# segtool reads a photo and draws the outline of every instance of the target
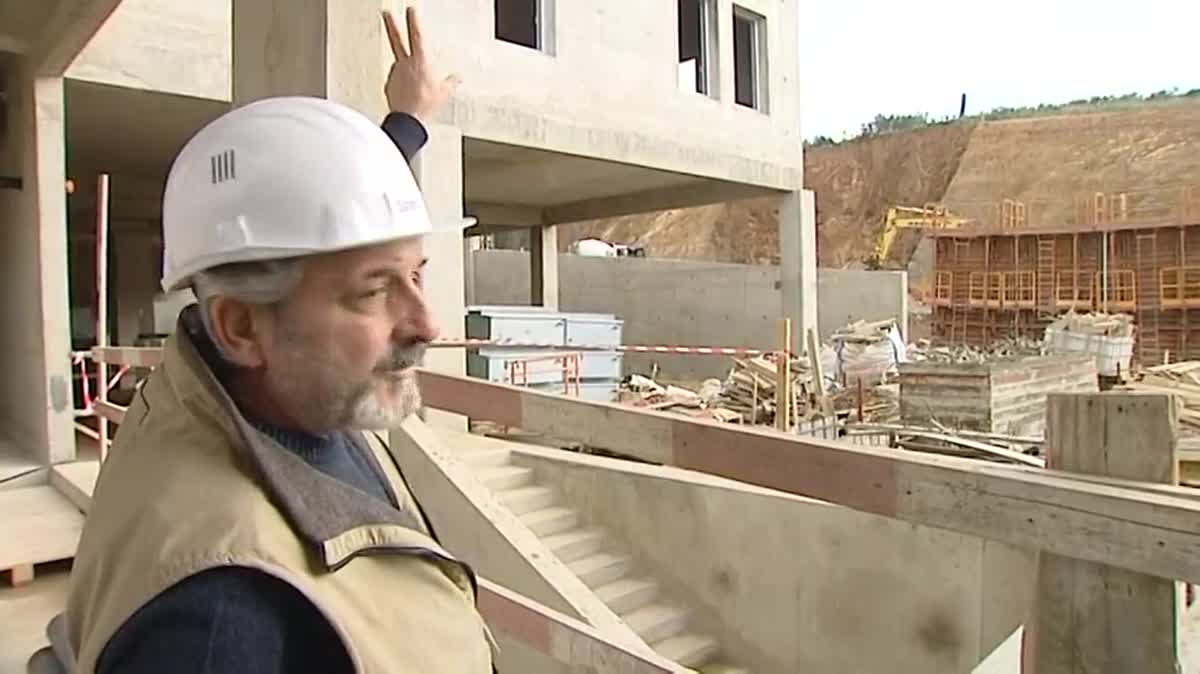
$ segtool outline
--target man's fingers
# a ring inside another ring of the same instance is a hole
[[[419,62],[425,59],[424,43],[416,7],[411,5],[406,8],[406,19],[410,51],[410,55]]]
[[[409,52],[405,46],[398,26],[392,13],[387,10],[382,10],[382,16],[386,33],[395,59],[400,60],[409,56]]]

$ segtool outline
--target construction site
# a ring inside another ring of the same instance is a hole
[[[801,141],[797,44],[803,9],[797,0],[610,0],[461,0],[420,5],[431,56],[464,82],[433,121],[412,170],[433,219],[473,224],[427,238],[424,293],[441,330],[417,374],[424,410],[385,432],[388,454],[444,548],[476,572],[475,602],[491,636],[496,672],[543,672],[1200,674],[1200,258],[1200,103],[1186,100],[1014,120],[953,123],[808,148]],[[191,291],[163,292],[163,183],[179,149],[210,120],[257,99],[288,95],[327,97],[382,121],[389,56],[378,13],[396,3],[326,1],[0,0],[0,437],[0,674],[77,671],[67,613],[73,563],[98,483],[140,391],[169,361],[181,310],[197,302]]]

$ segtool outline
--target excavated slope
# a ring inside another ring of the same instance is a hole
[[[1097,191],[1129,193],[1130,209],[1161,210],[1179,186],[1200,184],[1200,101],[1184,100],[1149,103],[1108,112],[1087,112],[1037,118],[979,123],[960,123],[886,135],[806,151],[805,184],[817,194],[818,255],[821,266],[838,267],[854,264],[868,254],[888,205],[917,205],[939,200],[965,215],[994,223],[1000,199],[1017,198],[1029,204],[1029,226],[1070,224],[1076,219],[1076,200]],[[646,244],[650,256],[755,263],[778,261],[778,199],[764,198],[572,224],[560,231],[561,246],[586,236]]]
[[[986,222],[995,220],[996,201],[1007,197],[1027,203],[1029,226],[1058,226],[1076,222],[1078,200],[1096,192],[1126,192],[1131,215],[1150,214],[1167,207],[1180,187],[1200,184],[1200,101],[1182,100],[1145,105],[1113,111],[981,123],[975,130],[943,200],[954,210]]]

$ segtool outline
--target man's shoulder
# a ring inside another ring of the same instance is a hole
[[[266,572],[246,567],[228,566],[208,569],[184,578],[146,603],[120,627],[104,648],[97,672],[127,672],[160,671],[164,663],[188,663],[191,672],[283,672],[318,664],[318,671],[352,671],[348,654],[332,626],[314,604],[290,584]]]

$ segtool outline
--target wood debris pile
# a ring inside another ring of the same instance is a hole
[[[1072,333],[1110,337],[1132,337],[1134,333],[1134,317],[1128,314],[1109,314],[1101,312],[1089,313],[1077,313],[1070,311],[1057,319],[1048,326],[1048,330],[1060,330]]]
[[[722,388],[721,382],[716,379],[705,380],[698,391],[670,384],[662,385],[650,378],[634,374],[622,386],[619,392],[618,402],[639,408],[676,413],[695,418],[708,418],[720,421],[741,423],[742,419],[741,415],[716,404]]]
[[[1143,369],[1139,379],[1122,387],[1129,390],[1157,393],[1164,393],[1178,396],[1184,406],[1178,418],[1181,424],[1190,427],[1194,431],[1200,431],[1200,361],[1185,361],[1176,363],[1155,366]]]
[[[1046,355],[1047,349],[1041,341],[1022,337],[1012,337],[995,341],[986,347],[980,347],[962,344],[933,346],[930,340],[924,339],[908,346],[907,357],[909,362],[966,363],[982,363],[994,360]]]
[[[865,344],[874,344],[887,339],[889,332],[897,327],[895,319],[888,319],[879,321],[869,322],[860,320],[846,325],[834,332],[830,337],[830,342],[839,342]]]
[[[776,410],[775,394],[778,380],[776,354],[735,360],[722,388],[717,402],[720,406],[739,415],[743,423],[756,424],[774,424]],[[808,360],[793,358],[790,364],[792,384],[794,419],[802,419],[809,416],[811,397],[816,391]]]
[[[664,385],[642,375],[633,375],[622,385],[618,402],[639,408],[676,413],[696,418],[707,418],[730,423],[765,425],[774,425],[776,412],[777,363],[775,353],[751,358],[735,359],[725,382],[715,379],[706,380],[696,391],[680,386],[668,384]],[[824,404],[814,383],[809,359],[801,358],[791,360],[793,411],[793,422],[803,422],[828,416],[858,419],[859,392],[856,386],[827,391]],[[899,419],[898,385],[864,386],[862,390],[862,407],[866,421],[882,422]]]

